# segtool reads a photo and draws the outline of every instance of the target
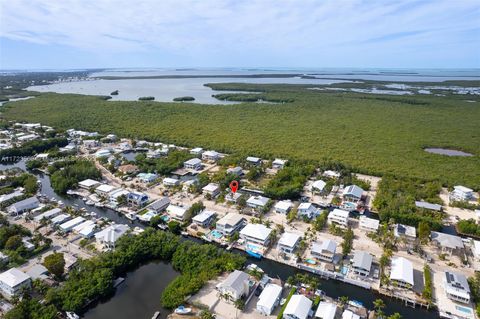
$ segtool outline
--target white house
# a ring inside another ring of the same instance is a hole
[[[370,274],[373,258],[371,254],[367,252],[363,251],[356,251],[353,258],[352,265],[353,272],[358,275],[366,277]]]
[[[283,200],[278,202],[277,202],[274,207],[275,212],[279,213],[286,214],[290,211],[293,206],[293,205],[292,201],[288,200]]]
[[[192,222],[202,227],[208,227],[212,222],[215,219],[216,213],[212,211],[207,210],[203,210],[203,211],[192,218]]]
[[[400,287],[411,288],[414,286],[413,266],[411,261],[405,258],[401,257],[393,257],[391,263],[390,280],[397,282]]]
[[[461,303],[470,304],[470,290],[469,285],[465,276],[465,275],[458,273],[447,272],[444,273],[443,282],[445,292],[448,298]]]
[[[246,241],[251,242],[265,246],[269,243],[270,239],[269,237],[272,231],[273,230],[262,224],[247,224],[240,232],[240,237]]]
[[[243,175],[243,171],[242,167],[236,166],[238,167],[229,168],[226,170],[227,174],[230,174],[239,176]]]
[[[210,183],[201,189],[204,196],[208,195],[212,198],[215,198],[220,192],[220,187],[218,184],[214,183]]]
[[[59,227],[64,233],[68,232],[74,228],[76,226],[84,222],[85,220],[85,218],[79,216],[75,218],[60,225]]]
[[[320,302],[315,313],[315,318],[320,319],[335,319],[336,314],[337,310],[337,305],[333,303],[323,301],[321,302]]]
[[[43,218],[47,219],[47,220],[59,215],[62,211],[62,209],[58,208],[53,208],[53,209],[46,211],[34,217],[33,220],[36,222],[40,222]]]
[[[331,240],[327,239],[321,242],[316,242],[312,244],[311,253],[312,256],[318,259],[329,262],[333,262],[335,256],[337,245],[336,241]]]
[[[421,208],[422,208],[435,211],[440,211],[442,210],[442,206],[438,204],[433,204],[428,202],[422,201],[415,201],[415,203],[416,207]]]
[[[190,150],[190,154],[197,156],[200,156],[203,152],[203,148],[197,147],[198,148],[194,148]]]
[[[111,185],[105,184],[101,184],[100,186],[96,187],[95,192],[99,195],[104,197],[108,197],[110,192],[111,192],[117,189],[115,187]]]
[[[133,191],[134,192],[129,192],[127,196],[127,202],[131,205],[138,207],[143,207],[149,200],[149,198],[147,194],[139,192]]]
[[[105,247],[110,248],[114,248],[115,246],[116,241],[121,237],[130,229],[128,225],[118,224],[113,224],[115,225],[111,225],[100,231],[95,234],[95,237],[98,244],[103,244]]]
[[[377,232],[379,227],[380,221],[376,219],[369,218],[365,216],[360,216],[359,219],[359,228],[365,231],[373,232]]]
[[[475,198],[474,197],[473,190],[464,186],[454,186],[454,190],[450,193],[450,200],[455,201],[468,201]]]
[[[68,214],[60,214],[51,219],[51,223],[52,225],[56,225],[62,223],[71,218],[72,217]]]
[[[283,169],[287,162],[287,160],[279,159],[278,158],[276,159],[272,162],[272,168],[277,169]]]
[[[342,319],[361,319],[361,317],[357,314],[352,311],[353,310],[347,309],[343,311],[342,315]]]
[[[440,232],[432,231],[430,235],[431,241],[435,244],[443,251],[445,251],[451,254],[454,253],[458,253],[460,256],[464,251],[465,247],[461,237]]]
[[[232,234],[237,231],[244,225],[245,219],[242,215],[235,213],[228,213],[228,214],[224,216],[224,217],[217,221],[216,226],[217,231],[221,232],[224,235],[228,236]]]
[[[176,220],[180,221],[184,221],[186,216],[187,208],[182,207],[170,204],[167,208],[166,210],[169,216]]]
[[[251,196],[247,201],[246,203],[248,207],[250,207],[254,209],[263,209],[269,203],[270,199],[262,196]]]
[[[279,240],[277,245],[277,249],[286,253],[293,253],[301,239],[301,236],[297,234],[288,232],[284,232],[281,236]]]
[[[311,309],[312,305],[312,301],[306,297],[298,294],[294,294],[290,299],[284,311],[283,315],[283,319],[307,319]]]
[[[344,189],[343,196],[344,201],[348,202],[355,203],[359,202],[362,198],[362,197],[364,190],[358,186],[354,185],[349,185]]]
[[[2,294],[5,298],[10,299],[14,296],[19,294],[23,289],[28,289],[31,285],[31,277],[16,268],[12,268],[0,274],[0,290]]]
[[[200,159],[198,158],[194,158],[184,162],[184,167],[185,169],[196,170],[200,170],[202,166],[202,163]]]
[[[281,297],[282,287],[278,285],[269,283],[265,287],[259,297],[256,307],[257,311],[263,315],[267,316],[271,315],[275,307],[279,304]]]
[[[168,178],[168,177],[163,179],[163,185],[167,187],[172,187],[176,186],[180,184],[180,181],[178,179],[172,178]]]
[[[402,238],[402,237],[407,239],[414,240],[416,239],[416,228],[411,226],[400,224],[395,224],[394,227],[394,236],[398,238]]]
[[[326,182],[325,182],[321,180],[314,181],[311,187],[311,191],[317,193],[324,193],[325,185],[326,187]]]
[[[92,179],[85,179],[87,180],[80,181],[78,184],[79,187],[84,189],[89,190],[98,186],[99,184],[100,186],[100,182],[97,181]]]
[[[247,163],[254,165],[260,165],[262,162],[261,158],[255,157],[250,157],[250,156],[246,158]]]
[[[36,208],[39,207],[40,203],[37,198],[38,197],[32,196],[34,197],[27,198],[23,200],[17,202],[8,207],[7,210],[11,215],[17,215]]]
[[[473,253],[475,257],[479,262],[480,260],[480,241],[474,240],[473,251]]]
[[[339,178],[341,174],[338,172],[331,170],[328,170],[324,171],[322,175],[329,178]]]
[[[298,215],[303,217],[304,216],[308,217],[310,219],[316,216],[320,213],[318,209],[311,203],[306,202],[304,203],[300,203],[300,204],[297,208],[297,213]]]
[[[214,162],[218,160],[220,158],[220,154],[218,152],[211,150],[210,150],[202,153],[202,160],[206,161],[210,161]]]
[[[229,296],[231,300],[237,300],[241,298],[248,295],[249,291],[249,276],[247,273],[237,270],[236,270],[229,274],[229,275],[225,280],[216,287],[218,291],[222,294]]]
[[[329,213],[328,218],[328,222],[331,224],[336,224],[344,227],[348,227],[349,217],[349,212],[344,210],[339,209],[335,209]]]

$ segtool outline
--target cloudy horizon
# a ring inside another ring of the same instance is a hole
[[[159,2],[146,0],[138,1],[90,1],[68,0],[64,1],[15,0],[2,2],[0,13],[0,69],[131,68],[166,67],[237,67],[293,68],[297,67],[328,68],[480,68],[480,2],[471,0],[450,1],[446,0],[363,1],[359,0],[297,1],[254,0],[250,1],[182,1],[164,0]]]

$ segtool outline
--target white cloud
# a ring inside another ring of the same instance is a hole
[[[236,1],[192,0],[120,0],[116,1],[102,0],[10,0],[1,2],[0,21],[0,36],[11,39],[44,44],[64,45],[101,54],[107,52],[159,52],[175,55],[195,57],[223,55],[239,58],[248,53],[264,58],[292,59],[302,56],[308,57],[309,61],[319,58],[329,59],[337,55],[355,59],[349,52],[364,52],[381,49],[390,53],[412,52],[421,47],[437,50],[454,40],[471,47],[471,41],[478,40],[480,7],[477,0],[395,1],[328,0],[324,1],[266,0]]]

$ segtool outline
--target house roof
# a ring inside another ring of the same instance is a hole
[[[266,240],[272,231],[273,230],[269,228],[262,224],[247,224],[240,232],[240,234],[245,236],[250,237],[264,241]]]
[[[103,184],[99,186],[96,189],[96,191],[107,193],[108,193],[116,189],[117,188],[111,185],[105,184]]]
[[[282,287],[278,285],[269,283],[265,287],[259,297],[259,299],[257,303],[257,307],[259,305],[269,309],[272,309],[276,303],[280,296],[282,292]]]
[[[297,209],[300,210],[310,210],[315,208],[312,203],[306,202],[302,203],[300,203]]]
[[[164,184],[175,184],[179,183],[179,180],[178,179],[170,178],[166,177],[168,178],[164,178],[163,181]]]
[[[464,186],[456,185],[458,186],[454,186],[454,188],[456,191],[465,192],[463,193],[468,193],[473,192],[473,190]]]
[[[394,227],[394,236],[396,237],[405,236],[409,237],[416,238],[416,231],[415,227],[401,224],[395,224]]]
[[[205,151],[202,155],[202,156],[211,157],[218,157],[219,155],[219,153],[215,151],[211,150],[207,151]]]
[[[256,206],[260,206],[262,207],[266,205],[270,199],[262,196],[252,196],[247,200],[247,204],[250,204]]]
[[[219,220],[218,219],[217,224],[224,225],[228,225],[233,226],[241,222],[244,218],[241,214],[235,213],[229,213],[223,217]]]
[[[474,240],[474,253],[477,258],[479,258],[480,256],[480,241]]]
[[[460,237],[448,234],[432,231],[431,234],[431,239],[432,241],[437,243],[442,247],[452,249],[464,249],[464,245],[462,240]]]
[[[332,170],[327,170],[323,172],[323,175],[328,177],[332,177],[336,178],[340,177],[340,173]]]
[[[158,211],[158,210],[166,208],[170,203],[170,199],[167,197],[163,197],[159,199],[146,206],[146,208]]]
[[[81,181],[77,184],[80,186],[88,188],[93,187],[99,184],[101,184],[97,181],[92,179],[88,179]]]
[[[31,277],[23,272],[19,270],[16,268],[12,268],[0,274],[0,281],[12,288],[17,286],[30,279],[31,279]]]
[[[55,216],[62,212],[62,209],[58,208],[53,208],[53,209],[46,211],[34,217],[34,221],[39,221],[43,219],[44,218],[48,219],[53,216]]]
[[[193,166],[201,164],[201,160],[198,158],[194,158],[190,159],[184,162],[184,164],[190,165],[194,165]]]
[[[348,310],[344,310],[344,312],[342,314],[342,319],[360,319],[360,316],[356,314],[350,310],[346,309]]]
[[[348,218],[349,216],[349,212],[344,210],[338,209],[334,209],[334,210],[330,212],[328,216],[329,218],[333,217],[344,218]]]
[[[79,216],[75,218],[60,225],[60,228],[64,230],[69,229],[82,223],[85,221],[85,218]]]
[[[218,191],[219,189],[219,185],[215,183],[210,183],[201,189],[204,191],[211,192],[213,192]]]
[[[412,286],[414,285],[413,272],[413,267],[412,262],[402,257],[394,257],[391,262],[391,267],[390,280],[396,280],[408,283]]]
[[[280,238],[278,242],[279,245],[282,245],[288,247],[294,247],[297,243],[300,240],[301,236],[297,234],[288,232],[284,232]]]
[[[34,196],[29,198],[28,198],[15,203],[10,206],[10,209],[21,210],[26,207],[28,207],[31,205],[39,205],[39,203],[38,199]]]
[[[294,294],[290,299],[284,311],[284,315],[291,315],[295,316],[299,319],[305,319],[307,318],[309,313],[312,306],[312,301],[306,297],[302,295]]]
[[[94,222],[90,220],[87,220],[82,223],[78,225],[73,228],[73,231],[78,233],[82,231],[84,228],[89,227],[96,224]]]
[[[133,199],[131,200],[139,201],[148,200],[148,195],[144,193],[138,192],[129,192],[128,195],[128,199]]]
[[[368,270],[370,270],[372,264],[373,258],[371,254],[367,252],[363,251],[356,251],[354,255],[353,262],[353,267]]]
[[[229,274],[229,275],[220,285],[222,286],[220,287],[228,288],[234,290],[239,294],[242,294],[243,292],[244,283],[249,280],[249,275],[242,271],[236,270]]]
[[[293,203],[291,201],[287,200],[282,200],[284,201],[280,201],[275,204],[275,209],[284,210],[286,211],[290,209],[293,205]]]
[[[354,185],[349,185],[344,189],[343,196],[353,196],[357,198],[361,198],[362,194],[363,194],[364,190],[358,186]]]
[[[203,211],[192,218],[193,221],[195,222],[202,223],[209,219],[211,216],[216,215],[216,213],[212,211],[207,210],[203,210]]]
[[[316,189],[320,191],[321,191],[325,188],[326,184],[327,183],[321,180],[319,180],[315,181],[312,185],[312,188]]]
[[[30,268],[26,273],[29,276],[34,279],[36,279],[42,277],[42,275],[46,275],[48,273],[48,269],[44,266],[40,264],[36,264]]]
[[[367,228],[374,229],[378,229],[379,227],[380,221],[376,219],[365,217],[367,216],[360,216],[359,221],[360,221],[360,225],[362,225]]]
[[[272,163],[272,164],[277,165],[285,165],[287,161],[287,160],[280,159],[276,158]]]
[[[434,204],[423,201],[415,201],[415,203],[416,207],[423,208],[431,210],[440,211],[442,208],[442,206],[438,204]]]
[[[457,294],[462,292],[468,294],[470,293],[470,290],[468,282],[466,276],[462,274],[458,273],[448,272],[448,271],[444,273],[445,278],[444,276],[445,287],[448,291],[448,289],[455,291]]]
[[[130,229],[128,225],[116,224],[109,226],[102,230],[96,233],[95,236],[97,239],[101,239],[105,242],[112,243],[116,242],[116,240],[122,236]]]
[[[319,304],[315,314],[315,318],[328,319],[334,319],[335,317],[336,312],[337,308],[336,304],[322,301]]]
[[[61,214],[55,217],[51,220],[52,224],[56,224],[60,223],[69,218],[70,218],[70,215],[66,214]]]
[[[239,175],[243,173],[242,167],[236,166],[238,167],[229,168],[227,169],[227,173],[230,174],[235,174]]]
[[[167,208],[167,213],[171,215],[173,215],[179,218],[183,218],[187,210],[187,208],[182,207],[170,204]]]
[[[311,250],[312,252],[321,253],[324,251],[330,252],[331,253],[335,253],[337,245],[338,244],[334,241],[329,239],[327,239],[320,242],[314,242]]]

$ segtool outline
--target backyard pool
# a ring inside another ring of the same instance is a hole
[[[471,314],[472,314],[472,309],[467,307],[462,306],[458,306],[457,304],[456,309],[464,313]]]
[[[220,232],[216,230],[212,230],[210,233],[210,235],[216,239],[221,239],[223,236]]]

